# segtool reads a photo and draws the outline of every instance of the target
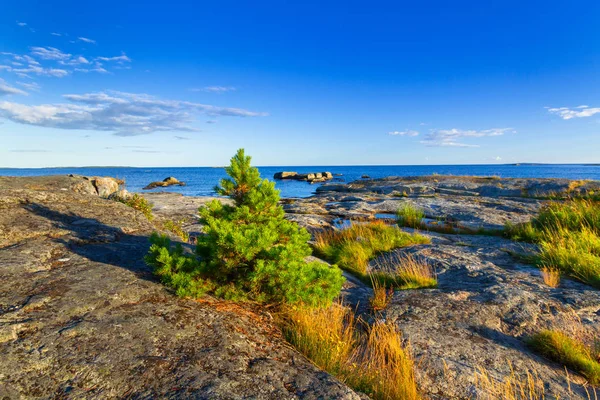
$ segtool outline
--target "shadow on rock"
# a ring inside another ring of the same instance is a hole
[[[150,229],[143,229],[146,235],[136,235],[124,232],[128,229],[108,225],[95,218],[85,218],[79,215],[71,213],[63,213],[49,208],[43,205],[35,203],[30,203],[23,207],[28,211],[52,221],[53,226],[62,231],[70,231],[67,235],[57,237],[53,240],[66,246],[70,251],[91,261],[109,264],[129,270],[146,279],[155,281],[151,270],[142,259],[150,247],[148,237]]]

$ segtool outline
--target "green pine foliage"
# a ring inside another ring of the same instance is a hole
[[[283,209],[279,204],[279,192],[272,181],[261,180],[258,170],[250,165],[251,158],[241,148],[234,157],[226,171],[230,178],[223,179],[216,189],[217,193],[229,197],[234,201],[234,205],[227,205],[215,200],[199,210],[205,234],[197,239],[196,255],[186,255],[180,245],[173,248],[165,237],[153,236],[150,252],[146,259],[165,284],[174,288],[180,295],[197,297],[208,291],[219,296],[232,299],[249,299],[262,302],[303,303],[315,306],[329,304],[340,292],[343,280],[340,269],[318,262],[306,263],[305,258],[312,253],[307,243],[310,238],[309,233],[295,223],[285,219]]]

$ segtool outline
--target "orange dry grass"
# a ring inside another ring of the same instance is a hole
[[[403,289],[432,288],[437,286],[437,278],[434,268],[424,260],[416,258],[411,255],[405,255],[393,254],[387,256],[381,257],[376,263],[377,272],[372,274],[372,279],[378,280],[384,284]]]
[[[560,272],[558,269],[550,267],[542,267],[541,269],[541,273],[544,283],[551,287],[555,288],[559,286],[560,282]]]
[[[526,371],[524,376],[517,376],[511,364],[510,366],[511,374],[502,380],[498,380],[492,377],[488,371],[484,367],[479,367],[475,375],[475,386],[477,389],[477,399],[486,400],[545,400],[544,383],[535,372]]]
[[[331,373],[356,390],[368,394],[372,399],[401,400],[419,400],[414,373],[414,363],[409,347],[403,345],[400,333],[392,322],[380,322],[364,329],[358,328],[351,309],[334,303],[331,307],[324,309],[295,308],[287,310],[283,316],[283,330],[288,340],[318,366]]]
[[[385,282],[382,282],[371,274],[370,275],[371,284],[373,289],[373,294],[370,298],[369,301],[371,309],[376,312],[383,310],[388,306],[393,296],[393,288],[387,289]]]

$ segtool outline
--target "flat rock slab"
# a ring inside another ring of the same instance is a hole
[[[91,193],[76,193],[71,189],[80,182],[61,178],[13,178],[9,184],[2,178],[0,188],[0,398],[194,398],[229,399],[249,398],[268,399],[360,399],[358,395],[329,375],[319,370],[286,343],[270,317],[259,309],[210,299],[198,301],[180,299],[155,280],[142,259],[149,246],[147,237],[155,229],[141,214],[123,204],[101,198]]]

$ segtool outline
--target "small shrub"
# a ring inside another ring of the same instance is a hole
[[[134,209],[141,212],[149,221],[153,221],[154,217],[152,213],[152,207],[151,203],[149,203],[147,199],[142,196],[138,194],[133,194],[133,195],[125,198],[123,197],[116,197],[115,200],[125,204]]]
[[[206,234],[199,237],[194,255],[183,254],[180,246],[172,248],[168,239],[154,236],[147,262],[154,266],[164,281],[181,293],[193,296],[202,292],[195,287],[208,288],[215,295],[230,299],[250,299],[261,302],[288,303],[302,303],[314,306],[329,304],[340,292],[344,280],[339,269],[320,262],[306,262],[305,258],[312,253],[307,242],[311,235],[295,223],[285,219],[283,209],[279,203],[279,194],[273,182],[261,179],[258,170],[250,165],[250,159],[241,148],[232,159],[226,171],[230,178],[223,179],[216,190],[220,195],[228,196],[234,201],[234,205],[225,205],[215,200],[199,210]]]
[[[422,225],[422,221],[425,216],[424,212],[413,205],[409,203],[405,203],[401,208],[399,208],[396,214],[398,225],[413,228],[420,228]]]
[[[341,230],[327,230],[316,234],[314,247],[319,254],[341,267],[355,274],[362,279],[368,281],[367,272],[368,262],[379,254],[397,248],[415,244],[429,243],[429,239],[416,233],[412,234],[406,233],[394,226],[387,225],[380,220],[366,223],[353,224],[348,228]]]
[[[541,273],[544,283],[549,286],[555,288],[559,286],[560,282],[560,272],[558,269],[551,267],[542,267],[541,269]]]
[[[580,373],[585,376],[592,385],[596,385],[600,384],[600,365],[598,358],[593,349],[579,341],[571,338],[562,332],[554,330],[544,330],[539,333],[534,335],[529,339],[528,343],[535,351]]]
[[[321,368],[327,371],[356,390],[365,393],[374,399],[411,400],[419,399],[414,372],[414,363],[409,346],[403,344],[400,333],[392,322],[378,322],[361,330],[357,326],[351,310],[338,304],[334,304],[328,308],[318,309],[297,308],[288,310],[283,317],[282,325],[285,336],[296,348]]]

